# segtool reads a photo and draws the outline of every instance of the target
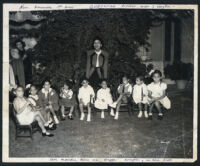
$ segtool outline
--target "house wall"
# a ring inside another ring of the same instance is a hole
[[[181,60],[186,63],[192,63],[193,65],[194,53],[194,20],[190,18],[188,19],[182,19],[181,22],[182,27],[181,34]]]
[[[163,23],[162,25],[157,27],[153,27],[151,30],[151,32],[150,36],[149,41],[151,45],[149,56],[149,58],[152,59],[144,64],[148,65],[150,63],[152,63],[154,65],[154,69],[158,69],[159,70],[163,73],[164,67],[164,56],[165,40],[165,24]]]

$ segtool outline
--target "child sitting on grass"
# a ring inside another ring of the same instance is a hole
[[[84,107],[87,107],[88,113],[87,117],[87,121],[90,122],[91,120],[91,104],[93,104],[93,102],[95,95],[93,88],[90,86],[87,78],[84,78],[82,81],[82,87],[79,88],[78,96],[79,106],[81,113],[81,115],[80,120],[84,120],[85,115],[84,112]]]

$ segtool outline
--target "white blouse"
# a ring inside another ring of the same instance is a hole
[[[158,83],[156,84],[153,82],[147,86],[149,92],[150,90],[152,97],[161,97],[163,94],[163,90],[164,92],[167,88],[167,84],[163,82]]]

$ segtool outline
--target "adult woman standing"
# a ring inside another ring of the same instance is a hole
[[[23,40],[18,39],[17,41],[16,39],[15,45],[18,50],[19,50],[19,54],[20,56],[23,60],[24,69],[25,79],[26,84],[27,84],[31,83],[32,71],[32,66],[31,57],[29,56],[27,56],[25,49],[26,45],[25,42],[21,41]]]
[[[11,48],[10,55],[11,53],[11,58],[10,62],[12,66],[15,78],[17,84],[23,86],[21,87],[25,88],[25,78],[24,71],[23,58],[20,56],[19,51],[17,48],[13,48],[12,50]]]

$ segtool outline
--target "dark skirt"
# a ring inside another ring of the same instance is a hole
[[[59,100],[59,102],[60,106],[71,107],[76,105],[76,101],[74,95],[71,99],[63,98]]]
[[[23,61],[20,57],[20,59],[15,59],[11,62],[11,66],[12,64],[14,74],[19,85],[23,86],[25,89],[25,81],[24,66]]]

